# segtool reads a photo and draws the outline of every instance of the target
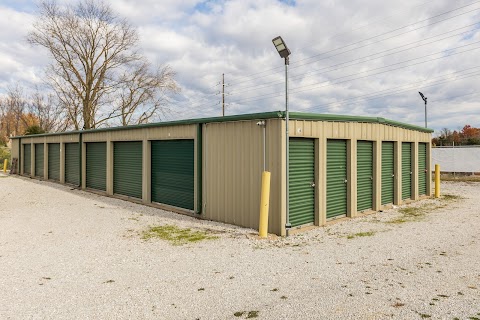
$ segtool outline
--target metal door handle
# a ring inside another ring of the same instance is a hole
[[[392,177],[395,177],[394,173],[393,175],[392,173]]]
[[[346,180],[345,178],[344,183],[347,183],[347,179]]]
[[[371,175],[370,179],[373,180],[373,177]]]
[[[315,183],[313,182],[311,182],[311,187],[315,187]]]

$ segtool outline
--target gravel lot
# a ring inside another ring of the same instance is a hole
[[[346,220],[287,238],[256,239],[253,230],[200,220],[152,208],[76,190],[61,185],[24,178],[0,176],[0,319],[244,319],[248,318],[275,319],[480,319],[480,209],[478,198],[480,183],[442,183],[443,194],[460,195],[462,199],[430,199],[356,219]],[[205,230],[218,238],[179,246],[157,239],[144,240],[141,235],[150,226],[166,224]],[[398,210],[406,207],[415,207],[408,216]]]

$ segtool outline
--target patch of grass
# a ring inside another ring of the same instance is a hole
[[[425,213],[426,209],[427,209],[425,205],[421,205],[423,206],[413,207],[403,207],[398,210],[401,213],[408,217],[416,217],[423,216]]]
[[[470,320],[480,320],[480,318],[472,316],[472,317],[467,318]]]
[[[420,313],[418,313],[422,319],[431,318],[431,315]]]
[[[245,311],[237,311],[239,312],[235,312],[234,315],[236,317],[240,317],[244,315],[245,313]]]
[[[440,199],[442,203],[429,203],[418,206],[407,206],[399,208],[398,212],[402,214],[402,216],[386,222],[392,224],[401,224],[407,222],[418,221],[423,220],[426,214],[435,210],[440,209],[446,207],[448,202],[457,201],[463,198],[460,196],[449,194],[444,194]]]
[[[352,239],[358,237],[365,237],[372,236],[376,233],[373,231],[370,231],[366,232],[361,232],[353,234],[348,235],[347,238],[348,239]]]
[[[449,194],[446,194],[442,195],[440,199],[442,200],[449,201],[454,201],[462,199],[462,197],[457,195]]]
[[[253,318],[257,318],[259,313],[259,311],[249,311],[247,316],[246,318],[248,319]]]
[[[142,238],[146,240],[153,238],[156,238],[168,241],[174,245],[183,245],[188,243],[192,243],[199,242],[205,240],[210,240],[215,239],[218,237],[210,235],[206,232],[202,231],[195,231],[188,228],[180,228],[176,226],[172,225],[165,225],[163,226],[157,226],[151,227],[147,230],[143,232]]]

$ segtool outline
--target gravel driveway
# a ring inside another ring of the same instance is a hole
[[[480,226],[479,183],[442,183],[442,193],[452,195],[439,200],[430,199],[356,219],[346,220],[287,238],[256,239],[254,230],[199,220],[161,210],[71,189],[66,186],[24,178],[0,177],[0,319],[349,319],[480,319]],[[203,230],[217,238],[178,246],[156,238],[144,240],[141,234],[150,227],[167,224]]]

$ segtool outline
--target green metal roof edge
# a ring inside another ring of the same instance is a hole
[[[24,138],[37,137],[61,135],[85,133],[90,133],[111,131],[126,130],[155,127],[197,124],[202,123],[227,122],[232,121],[253,120],[257,119],[259,120],[275,118],[284,118],[284,112],[278,111],[273,112],[257,113],[236,115],[217,117],[202,118],[170,121],[166,122],[160,122],[136,125],[124,126],[84,130],[71,131],[30,135],[13,137],[10,139]]]
[[[50,133],[12,137],[11,139],[37,137],[74,134],[126,130],[155,127],[171,126],[178,125],[188,125],[192,124],[222,122],[249,120],[260,119],[285,118],[285,111],[275,111],[272,112],[245,114],[220,117],[215,117],[191,119],[152,123],[146,124],[114,127],[95,129]],[[391,120],[380,117],[354,116],[346,115],[321,114],[294,112],[289,112],[290,119],[295,120],[312,120],[331,121],[380,123],[408,129],[430,133],[434,132],[434,130]]]
[[[435,132],[434,130],[418,126],[400,122],[387,119],[380,117],[355,116],[345,115],[323,114],[319,114],[296,112],[289,112],[289,118],[295,120],[317,120],[328,121],[351,122],[356,122],[379,123],[386,124],[398,127],[429,133]],[[286,114],[283,111],[282,114]]]

